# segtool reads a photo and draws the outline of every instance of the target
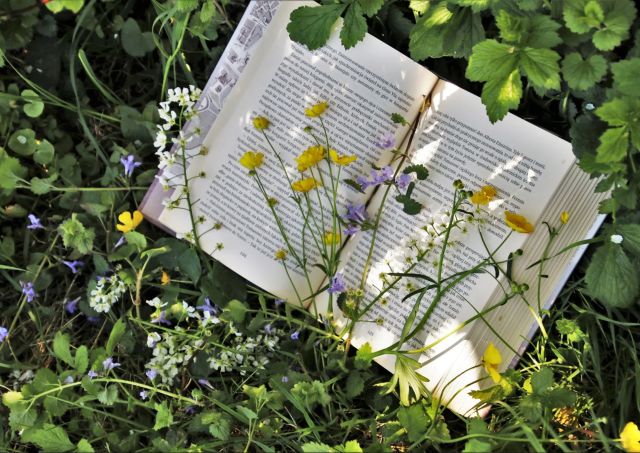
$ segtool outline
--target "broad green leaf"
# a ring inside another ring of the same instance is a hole
[[[329,453],[335,452],[335,450],[327,444],[315,442],[309,442],[304,444],[300,447],[303,453],[316,453],[320,452]]]
[[[346,50],[354,46],[365,37],[367,30],[367,26],[360,3],[357,1],[348,6],[344,19],[343,26],[340,35],[341,41]]]
[[[347,5],[340,3],[318,6],[303,6],[296,9],[290,14],[290,21],[287,26],[287,30],[292,40],[305,45],[312,51],[321,47],[328,41],[332,30],[336,22],[345,9]]]
[[[426,430],[429,425],[430,419],[426,414],[422,405],[423,404],[419,402],[407,407],[403,406],[398,410],[398,420],[407,433],[407,436],[410,442],[414,442],[422,438]]]
[[[336,445],[333,447],[336,452],[341,453],[362,453],[363,449],[362,448],[357,440],[351,440],[342,445]]]
[[[87,371],[88,367],[88,349],[84,344],[76,350],[74,364],[76,370],[79,374],[83,374]]]
[[[248,421],[254,420],[258,418],[258,415],[252,410],[247,407],[243,406],[238,406],[237,409],[238,413],[242,414],[246,419]]]
[[[116,385],[110,385],[97,392],[96,396],[101,403],[107,406],[112,406],[117,399],[118,393]]]
[[[480,12],[490,8],[492,4],[496,0],[455,0],[451,2],[461,6],[465,6],[470,7],[472,11],[476,12]]]
[[[563,17],[567,26],[572,32],[581,34],[589,31],[594,28],[599,26],[604,19],[604,12],[599,3],[595,0],[565,0],[563,3]]]
[[[532,392],[535,394],[539,394],[543,393],[549,389],[554,383],[553,373],[550,369],[546,367],[542,367],[538,372],[534,373],[531,377],[531,382]]]
[[[364,388],[364,380],[359,372],[355,371],[351,371],[346,381],[345,390],[346,393],[349,398],[353,398],[359,395],[363,392]]]
[[[611,68],[614,80],[614,87],[620,94],[628,96],[640,96],[640,91],[638,86],[638,82],[640,78],[640,58],[634,58],[621,61],[612,64]]]
[[[95,451],[90,442],[83,438],[78,442],[76,451],[78,452],[76,453],[94,453]]]
[[[585,279],[588,291],[594,297],[610,307],[630,307],[636,300],[640,291],[636,268],[624,252],[620,245],[609,242],[599,248],[593,256],[586,273]]]
[[[36,149],[36,145],[35,132],[31,129],[21,129],[14,132],[10,137],[8,143],[8,147],[17,154],[21,156],[28,156],[34,153]]]
[[[26,443],[32,443],[36,445],[44,451],[53,453],[60,452],[66,452],[75,448],[75,446],[69,439],[68,435],[62,427],[58,427],[51,424],[44,424],[42,428],[33,428],[25,430],[21,436],[22,441]]]
[[[34,161],[38,163],[43,165],[47,165],[52,162],[55,153],[55,149],[51,143],[45,139],[41,140],[42,141],[37,141],[35,153],[34,152],[33,157]]]
[[[629,130],[625,127],[608,128],[600,137],[600,145],[597,150],[596,161],[604,163],[615,162],[619,162],[626,157],[629,147]]]
[[[84,4],[84,0],[51,0],[44,5],[52,12],[57,13],[63,11],[65,9],[77,14],[82,8]]]
[[[53,350],[56,357],[71,366],[75,366],[75,362],[71,354],[70,349],[70,344],[69,335],[61,333],[59,330],[54,337],[53,346]]]
[[[560,56],[557,52],[549,49],[539,49],[526,47],[520,51],[520,68],[534,86],[540,89],[554,89],[556,90],[560,88],[560,69],[558,63]]]
[[[623,241],[621,245],[624,249],[637,256],[640,256],[640,224],[616,224],[615,227],[616,234],[623,236]]]
[[[629,36],[629,29],[635,18],[636,14],[636,9],[632,0],[601,0],[604,7],[604,17],[603,21],[604,27],[599,26],[597,31],[593,34],[593,42],[596,48],[600,50],[607,51],[612,50],[619,45]]]
[[[26,103],[23,106],[23,110],[26,115],[32,118],[36,118],[40,116],[44,110],[44,104],[38,94],[32,90],[28,89],[22,91],[21,95]]]
[[[123,318],[119,318],[113,326],[105,349],[108,356],[112,355],[114,351],[116,346],[119,342],[126,331],[127,327],[126,323]]]
[[[130,55],[133,57],[142,57],[147,53],[152,51],[155,47],[153,41],[148,38],[141,30],[137,22],[132,18],[128,18],[125,22],[121,30],[121,40],[123,49]]]
[[[505,44],[500,43],[492,39],[488,39],[474,46],[466,71],[466,77],[473,81],[487,81],[493,79],[504,79],[512,76],[514,71],[518,66],[518,55],[515,47]]]
[[[29,181],[31,193],[32,192],[37,195],[40,195],[48,193],[56,187],[52,183],[58,178],[55,174],[49,177],[45,178],[34,177]]]
[[[384,4],[384,0],[357,0],[357,1],[362,9],[363,13],[368,17],[372,17],[381,9]]]
[[[157,431],[161,429],[170,427],[173,423],[173,416],[170,408],[168,408],[167,404],[164,400],[161,404],[155,403],[154,407],[156,411],[155,423],[153,427],[154,430]]]
[[[232,321],[237,324],[243,323],[246,313],[248,309],[244,302],[239,301],[234,299],[230,301],[224,309],[225,315]]]
[[[178,263],[180,270],[190,277],[193,283],[197,283],[201,275],[202,270],[200,260],[196,251],[192,248],[188,248],[181,253],[178,258]]]
[[[563,76],[569,87],[575,90],[585,90],[590,88],[601,80],[607,74],[607,60],[603,57],[599,55],[592,55],[585,60],[579,53],[575,52],[566,55],[562,62],[562,68]]]
[[[208,429],[211,434],[216,438],[223,441],[227,441],[230,436],[231,423],[227,415],[219,412],[208,412],[202,414],[202,423],[205,425],[209,425]]]
[[[130,244],[134,246],[140,251],[144,250],[147,246],[147,241],[144,235],[140,233],[135,231],[131,231],[124,234],[125,237],[128,244]]]
[[[429,9],[430,5],[430,0],[410,0],[409,4],[409,8],[417,14],[421,15],[423,14]]]
[[[532,17],[511,15],[504,10],[501,10],[496,18],[496,23],[500,31],[500,35],[504,41],[515,44],[521,47],[546,48],[553,47],[563,42],[557,32],[561,25],[548,16],[544,15],[536,15]]]
[[[20,180],[26,177],[27,173],[27,169],[22,166],[18,158],[8,156],[0,147],[0,188],[5,189],[14,189],[18,184]]]
[[[493,79],[486,82],[483,88],[481,97],[482,101],[486,106],[488,117],[492,123],[504,118],[510,109],[515,109],[519,104],[522,94],[522,83],[519,72],[516,68],[513,72],[503,79]]]
[[[491,452],[493,449],[493,441],[489,437],[485,438],[474,438],[470,439],[465,443],[465,447],[462,453],[482,453]],[[467,434],[472,435],[488,435],[489,431],[481,418],[472,418],[468,420]]]

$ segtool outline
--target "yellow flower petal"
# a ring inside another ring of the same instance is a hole
[[[348,165],[353,162],[357,159],[357,156],[353,155],[350,156],[346,155],[338,155],[338,154],[335,150],[331,149],[330,148],[329,153],[330,159],[335,163],[339,165],[345,166]]]
[[[492,201],[497,194],[497,190],[493,186],[485,185],[479,191],[472,193],[474,194],[470,197],[470,201],[474,204],[479,205],[487,205],[491,201]]]
[[[315,104],[305,110],[305,115],[309,117],[318,117],[322,115],[326,110],[328,106],[328,103],[323,101]]]
[[[256,117],[252,120],[254,128],[258,130],[263,130],[268,128],[270,124],[270,122],[267,118],[262,116],[257,116],[259,117]]]
[[[295,191],[305,193],[319,186],[319,183],[313,178],[304,178],[306,179],[299,180],[292,183],[292,189]]]
[[[485,364],[494,365],[496,366],[502,363],[502,358],[499,350],[495,346],[492,342],[490,342],[483,354],[483,359],[482,359]]]
[[[127,233],[135,229],[143,220],[143,216],[141,212],[136,210],[132,213],[128,211],[123,212],[117,217],[120,223],[116,225],[116,229],[124,233]]]
[[[170,277],[167,272],[163,270],[162,272],[161,279],[161,284],[163,285],[167,285],[169,284],[171,280]]]
[[[497,369],[497,367],[493,366],[485,366],[485,368],[490,376],[494,383],[499,383],[502,379],[502,377]]]
[[[303,172],[312,167],[316,165],[325,158],[325,148],[319,145],[315,145],[308,148],[299,156],[295,158],[298,165],[298,171]]]
[[[249,170],[253,171],[262,165],[264,157],[264,154],[259,152],[247,151],[243,155],[239,160],[240,164]]]
[[[133,213],[133,219],[132,226],[134,230],[142,221],[143,219],[144,218],[142,213],[140,211],[136,210]]]
[[[561,214],[560,219],[562,224],[566,224],[569,220],[569,214],[567,211],[563,211]]]
[[[508,226],[515,231],[521,233],[530,233],[534,231],[534,226],[528,222],[528,220],[523,216],[509,211],[505,211],[505,221]]]
[[[636,424],[632,422],[628,422],[625,426],[623,430],[620,434],[620,437],[623,448],[628,452],[636,453],[640,452],[640,430]]]

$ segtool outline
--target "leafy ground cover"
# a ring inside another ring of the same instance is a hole
[[[0,0],[0,301],[0,376],[3,396],[1,450],[27,450],[30,443],[48,451],[217,450],[335,449],[343,451],[403,449],[407,447],[473,451],[616,450],[626,422],[640,422],[640,389],[638,283],[637,151],[640,140],[637,79],[640,74],[637,12],[632,2],[623,0],[497,2],[464,0],[442,2],[346,1],[292,16],[291,37],[314,48],[322,45],[326,30],[341,13],[347,23],[346,46],[355,45],[366,29],[448,79],[482,96],[491,119],[498,120],[509,110],[572,141],[584,171],[604,176],[600,189],[614,192],[601,209],[612,215],[595,249],[587,254],[511,378],[515,384],[510,394],[498,400],[487,419],[466,420],[424,399],[407,407],[376,386],[390,377],[360,354],[346,357],[337,338],[305,314],[270,298],[208,257],[135,217],[133,213],[157,170],[154,142],[160,118],[157,107],[172,86],[203,86],[246,6],[240,2],[199,1],[135,2]],[[638,448],[638,434],[627,428],[625,448]],[[482,71],[497,61],[503,62],[499,71]],[[329,19],[302,23],[320,13]]]

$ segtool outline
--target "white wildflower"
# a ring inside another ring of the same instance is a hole
[[[161,338],[160,334],[156,332],[151,332],[147,337],[147,345],[149,348],[153,348],[161,339]]]
[[[99,278],[95,288],[90,293],[89,302],[89,306],[97,312],[100,313],[106,313],[110,311],[112,307],[126,291],[127,287],[125,283],[115,274],[110,277],[101,277]]]
[[[615,234],[610,236],[610,241],[615,244],[619,244],[623,242],[623,236],[622,236],[618,234]]]

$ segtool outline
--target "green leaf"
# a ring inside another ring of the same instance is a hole
[[[351,440],[342,445],[336,445],[333,447],[334,451],[341,453],[361,453],[363,452],[362,448],[357,440]]]
[[[42,428],[33,428],[25,430],[21,436],[23,442],[35,444],[45,452],[49,452],[53,453],[58,452],[66,452],[75,448],[75,446],[69,439],[68,435],[62,427],[58,427],[51,424],[44,424]]]
[[[61,333],[59,330],[54,337],[53,346],[54,355],[59,359],[71,366],[75,366],[75,362],[71,354],[70,349],[70,344],[69,335]]]
[[[150,41],[148,37],[143,34],[137,22],[132,18],[128,18],[125,22],[121,30],[121,39],[123,50],[133,57],[142,57],[147,53],[153,51],[155,46],[152,40]]]
[[[75,355],[74,366],[76,370],[79,374],[83,374],[87,371],[88,367],[88,349],[85,345],[81,345],[76,351]]]
[[[93,242],[95,238],[95,231],[91,228],[86,228],[77,218],[77,214],[73,213],[71,218],[66,220],[59,225],[58,230],[62,236],[63,244],[66,248],[72,248],[80,254],[83,255],[90,253],[93,248]]]
[[[65,9],[77,14],[82,8],[84,4],[84,0],[51,0],[44,5],[52,12],[57,13],[63,11]]]
[[[357,0],[363,12],[367,17],[371,17],[375,15],[383,6],[385,0]]]
[[[407,407],[403,406],[398,410],[398,419],[403,428],[406,430],[409,441],[414,442],[422,438],[428,427],[430,420],[428,416],[427,416],[421,403],[420,402]]]
[[[135,231],[124,233],[127,243],[136,247],[138,251],[144,250],[147,246],[147,241],[144,235],[140,233]]]
[[[604,163],[613,162],[619,162],[626,157],[629,146],[629,130],[625,127],[609,128],[604,132],[600,138],[600,145],[597,150],[596,161]]]
[[[466,77],[472,81],[486,81],[506,78],[512,75],[514,70],[518,68],[518,55],[515,47],[500,43],[492,39],[488,39],[474,46],[466,71]]]
[[[627,96],[634,96],[636,97],[640,95],[638,88],[638,80],[640,73],[640,58],[634,58],[621,61],[612,64],[611,68],[614,80],[614,88],[621,94]]]
[[[170,427],[173,423],[173,417],[171,411],[167,406],[167,404],[164,400],[161,404],[155,403],[154,407],[156,411],[155,423],[153,428],[156,432],[161,429]]]
[[[21,94],[26,103],[23,106],[23,110],[26,115],[32,118],[36,118],[40,116],[44,110],[44,104],[38,94],[32,90],[28,89],[22,91]]]
[[[534,86],[540,89],[554,89],[556,90],[560,88],[560,69],[558,63],[560,56],[557,52],[549,49],[537,49],[528,47],[520,50],[520,68]]]
[[[111,332],[109,336],[105,350],[107,355],[111,356],[114,352],[116,346],[119,342],[125,333],[127,329],[127,325],[123,318],[119,318],[113,326]]]
[[[353,398],[359,395],[363,392],[364,388],[364,380],[359,372],[353,370],[349,375],[346,382],[345,389],[346,394],[349,398]]]
[[[402,194],[396,196],[395,200],[403,205],[403,212],[409,215],[416,215],[420,212],[423,207],[421,203],[411,198],[411,196],[406,194]]]
[[[355,363],[356,367],[360,369],[364,369],[369,368],[371,364],[373,359],[373,353],[371,345],[367,342],[356,352]]]
[[[340,35],[341,41],[346,50],[354,46],[365,37],[367,30],[367,25],[360,3],[357,1],[348,6],[345,16],[343,26]]]
[[[503,118],[508,113],[509,109],[515,109],[519,104],[522,94],[522,84],[519,71],[516,69],[506,77],[501,79],[493,79],[484,84],[481,96],[482,101],[486,106],[488,116],[491,122],[495,122]]]
[[[505,391],[501,385],[495,385],[488,388],[482,390],[478,390],[470,391],[469,395],[475,398],[484,403],[492,403],[500,400],[505,397]]]
[[[454,0],[451,2],[461,6],[466,6],[470,7],[472,11],[476,12],[480,12],[490,8],[492,4],[495,0]]]
[[[599,55],[592,55],[585,60],[579,53],[575,52],[566,55],[562,62],[562,70],[563,76],[570,88],[576,90],[585,90],[590,88],[601,80],[607,74],[607,60],[603,57]]]
[[[258,418],[258,415],[252,410],[247,407],[243,406],[237,406],[237,411],[247,419],[245,420],[249,421],[254,420]]]
[[[547,391],[554,383],[553,376],[553,372],[548,367],[543,367],[537,372],[531,375],[531,384],[532,390],[534,394],[541,394]]]
[[[637,277],[636,267],[627,256],[620,245],[609,242],[602,246],[594,253],[586,273],[585,278],[588,291],[594,297],[610,307],[630,307],[636,300],[640,289]]]
[[[246,313],[248,309],[244,302],[239,301],[234,299],[230,301],[224,309],[225,317],[226,317],[238,325],[244,321]]]
[[[566,0],[563,4],[563,17],[568,28],[575,33],[585,33],[600,25],[604,18],[604,12],[599,3],[595,0]]]
[[[304,453],[316,453],[320,452],[329,453],[335,452],[335,450],[327,444],[314,442],[309,442],[304,444],[300,447]]]
[[[23,167],[18,159],[7,155],[1,147],[0,150],[0,188],[5,189],[14,189],[18,184],[27,174],[27,169]]]
[[[493,442],[488,436],[484,438],[474,438],[470,439],[465,443],[465,447],[462,453],[487,453],[493,451]],[[489,435],[489,431],[481,418],[473,418],[468,420],[468,424],[467,433],[470,435]]]
[[[429,175],[429,171],[424,165],[420,164],[412,164],[407,166],[403,169],[403,173],[406,174],[415,173],[418,180],[426,180]]]
[[[10,137],[8,143],[9,148],[17,154],[21,156],[28,156],[34,153],[36,149],[36,145],[35,132],[30,129],[21,129],[14,132]]]
[[[193,248],[188,248],[181,253],[178,258],[178,263],[180,270],[184,272],[193,282],[195,284],[199,279],[201,275],[202,270],[200,261],[197,253]]]
[[[38,142],[37,143],[35,152],[33,156],[34,161],[42,165],[46,165],[52,162],[55,153],[55,149],[51,143],[45,139]]]
[[[640,256],[640,224],[616,224],[615,227],[616,234],[623,236],[623,241],[621,245],[624,249],[637,256]]]
[[[332,30],[336,22],[347,6],[347,5],[340,3],[318,6],[303,6],[296,9],[290,14],[290,21],[287,26],[287,30],[292,40],[305,45],[312,51],[321,47],[328,41]]]
[[[95,451],[90,442],[83,438],[78,442],[76,451],[78,452],[76,453],[94,453]]]
[[[58,178],[55,174],[51,176],[46,178],[32,177],[29,183],[31,192],[37,195],[40,195],[48,193],[56,187],[52,183]]]
[[[112,406],[117,399],[118,393],[116,385],[110,385],[99,391],[96,396],[101,403],[107,406]]]
[[[603,51],[607,51],[612,50],[619,45],[629,36],[629,29],[635,18],[636,14],[636,9],[632,0],[601,0],[604,7],[604,17],[602,21],[604,27],[599,26],[597,31],[593,34],[593,42],[596,48]]]
[[[500,31],[500,35],[503,40],[521,47],[544,48],[548,48],[556,46],[562,42],[562,40],[556,31],[562,26],[547,15],[536,15],[532,17],[522,16],[516,16],[508,13],[504,10],[501,10],[496,18],[496,23]]]
[[[211,435],[220,440],[225,441],[229,439],[230,435],[231,423],[227,415],[219,412],[208,412],[202,414],[202,423],[209,426],[208,428]]]

